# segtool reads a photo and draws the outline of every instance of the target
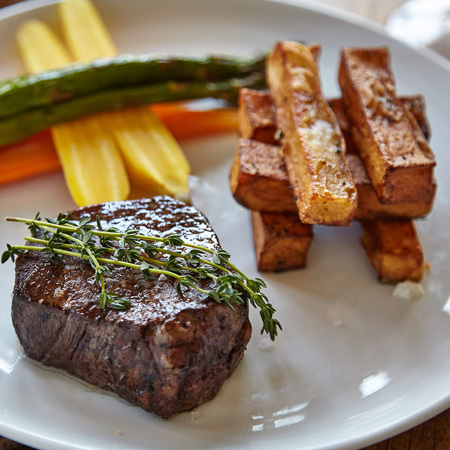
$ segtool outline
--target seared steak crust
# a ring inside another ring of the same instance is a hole
[[[107,291],[114,292],[132,302],[127,311],[101,310],[98,301],[99,288],[95,282],[93,270],[77,258],[65,257],[65,265],[56,265],[51,262],[47,253],[30,252],[19,256],[16,263],[16,277],[12,308],[13,325],[27,355],[49,366],[60,368],[94,385],[114,392],[131,403],[166,419],[175,413],[191,409],[214,397],[227,377],[232,374],[242,357],[251,333],[247,307],[236,306],[235,310],[216,303],[194,290],[186,290],[183,298],[177,294],[173,278],[161,276],[154,281],[146,281],[140,271],[114,266],[110,267],[113,276],[107,279]],[[144,200],[107,203],[80,209],[71,214],[73,219],[99,216],[104,223],[125,230],[129,228],[138,229],[140,233],[161,236],[178,233],[186,240],[212,248],[219,248],[219,242],[206,218],[194,208],[167,197],[156,197]],[[211,280],[201,280],[205,288],[211,287]]]

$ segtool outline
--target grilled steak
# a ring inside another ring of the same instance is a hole
[[[49,366],[60,368],[94,385],[114,392],[131,403],[166,419],[175,413],[191,409],[215,396],[227,377],[232,374],[242,357],[251,333],[247,307],[236,305],[234,310],[212,300],[192,289],[186,290],[183,297],[178,296],[173,278],[160,276],[154,281],[145,280],[140,271],[117,266],[111,267],[112,276],[106,278],[107,290],[131,301],[131,306],[125,311],[100,308],[98,300],[99,288],[95,282],[93,269],[75,257],[65,257],[65,265],[56,265],[50,261],[49,253],[30,252],[19,255],[16,264],[16,276],[12,308],[12,319],[18,337],[27,355]],[[163,196],[145,200],[107,203],[80,209],[72,213],[72,220],[90,216],[94,222],[97,215],[110,226],[125,230],[129,228],[138,229],[140,233],[163,237],[175,233],[180,234],[184,240],[215,249],[219,248],[218,239],[206,218],[194,208],[168,197]],[[202,287],[207,289],[212,287],[210,279],[204,279]]]

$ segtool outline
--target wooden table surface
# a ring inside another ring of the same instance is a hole
[[[450,409],[423,423],[408,431],[384,441],[364,448],[364,450],[450,450]],[[370,19],[379,23],[384,24],[392,11],[406,0],[315,0],[316,2],[334,6],[357,14]],[[0,437],[0,450],[21,450],[29,448]],[[22,0],[0,0],[0,7],[7,6]]]

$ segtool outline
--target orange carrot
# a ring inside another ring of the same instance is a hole
[[[0,148],[0,184],[4,184],[16,181],[36,175],[59,170],[61,166],[54,147],[51,136],[49,131],[43,131],[23,141]]]
[[[223,108],[208,110],[188,110],[185,104],[160,104],[153,107],[155,112],[173,134],[176,139],[180,139],[203,136],[213,134],[228,132],[237,130],[237,114],[236,110]]]
[[[0,148],[0,185],[24,179],[32,176],[59,170],[61,166],[57,156],[49,130],[45,130],[25,140]],[[153,105],[153,110],[169,129],[176,139],[183,139],[233,131],[237,129],[237,113],[235,109],[219,108],[208,110],[191,110],[189,104],[183,103]]]

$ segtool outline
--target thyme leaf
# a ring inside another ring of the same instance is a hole
[[[164,275],[175,279],[177,293],[182,297],[187,289],[193,289],[206,295],[218,303],[222,303],[233,309],[247,301],[259,311],[262,322],[261,333],[268,333],[273,341],[282,328],[278,320],[274,318],[275,310],[261,290],[267,286],[261,278],[250,279],[234,265],[230,262],[230,254],[223,249],[215,250],[187,242],[178,234],[162,237],[140,235],[137,230],[130,229],[124,232],[112,227],[105,229],[99,217],[93,222],[89,216],[77,222],[70,220],[70,214],[60,215],[55,219],[42,220],[38,212],[34,219],[18,218],[7,218],[8,221],[24,223],[28,226],[31,236],[24,237],[28,245],[8,245],[1,258],[2,264],[10,259],[14,262],[16,256],[27,251],[49,252],[51,261],[57,264],[64,264],[64,255],[80,258],[92,267],[95,280],[100,289],[99,296],[99,306],[104,309],[126,310],[131,304],[129,300],[122,298],[116,293],[106,291],[105,277],[113,276],[109,267],[116,265],[139,270],[147,281],[154,281],[157,276]],[[212,289],[204,289],[199,281],[208,278],[214,282]]]

